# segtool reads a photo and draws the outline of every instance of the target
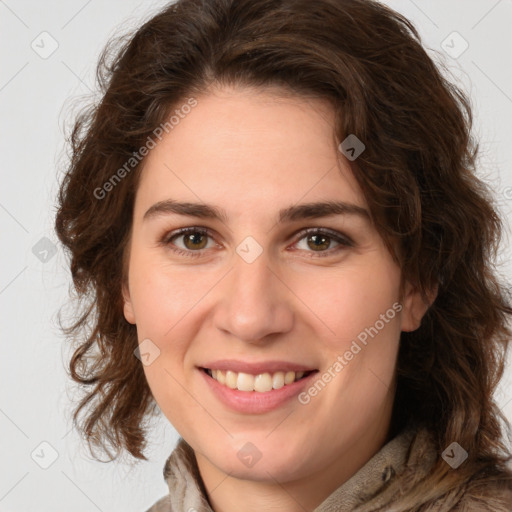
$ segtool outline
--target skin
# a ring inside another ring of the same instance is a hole
[[[146,159],[136,196],[129,252],[128,283],[123,289],[125,319],[137,327],[139,342],[148,338],[160,349],[160,355],[144,369],[150,388],[163,413],[194,450],[211,506],[217,512],[279,510],[290,512],[314,509],[368,461],[387,442],[395,388],[395,368],[400,332],[416,330],[427,308],[416,289],[407,283],[402,297],[399,292],[401,273],[373,225],[363,217],[348,214],[276,224],[279,210],[293,205],[319,201],[345,201],[365,208],[369,207],[352,174],[348,161],[339,153],[333,136],[334,116],[327,102],[291,96],[282,91],[223,87],[197,97],[198,105],[155,146]],[[250,361],[285,360],[308,365],[324,372],[349,349],[352,341],[398,301],[403,309],[305,406],[294,398],[276,410],[261,414],[243,414],[227,408],[211,393],[196,365],[209,360],[232,358]],[[168,199],[212,204],[226,211],[226,222],[168,213],[143,220],[144,213],[157,202]],[[331,229],[352,240],[352,246],[340,245],[332,238],[319,250],[301,230],[310,227]],[[213,238],[205,237],[199,250],[181,235],[169,241],[169,234],[180,227],[208,227]],[[249,264],[235,252],[238,245],[249,235],[264,249],[261,255]],[[250,468],[243,464],[236,454],[249,440],[261,452],[261,459]],[[198,258],[172,252],[172,247],[196,254]]]

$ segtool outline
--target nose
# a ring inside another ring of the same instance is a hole
[[[216,328],[242,341],[253,343],[262,343],[273,335],[286,333],[292,329],[294,318],[292,304],[292,293],[280,277],[277,272],[270,268],[268,259],[264,251],[254,262],[248,263],[242,258],[235,255],[233,268],[223,281],[219,291],[219,298],[214,315],[214,323]]]

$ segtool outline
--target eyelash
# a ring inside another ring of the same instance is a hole
[[[314,253],[314,257],[325,257],[330,256],[348,247],[353,247],[354,243],[350,238],[335,231],[329,230],[325,228],[308,228],[301,231],[294,236],[298,237],[294,243],[296,244],[308,236],[313,235],[321,235],[325,236],[339,244],[336,248],[323,251],[305,251]],[[213,235],[208,229],[200,227],[186,227],[164,234],[160,241],[161,244],[167,247],[176,254],[180,256],[193,257],[201,257],[206,249],[196,250],[198,251],[180,249],[172,246],[171,241],[176,238],[191,233],[196,233],[204,236],[208,236],[213,239]]]

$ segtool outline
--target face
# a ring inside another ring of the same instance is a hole
[[[342,460],[367,460],[386,437],[394,394],[394,371],[401,330],[417,329],[424,310],[416,290],[406,284],[404,296],[399,296],[400,271],[367,215],[368,205],[351,172],[348,161],[338,151],[333,135],[334,117],[328,105],[322,101],[279,96],[270,91],[223,88],[197,97],[197,105],[152,149],[146,159],[136,196],[130,248],[127,286],[123,289],[125,319],[136,325],[139,343],[144,342],[149,354],[144,369],[151,390],[164,415],[194,449],[202,471],[252,480],[291,482],[335,468]],[[214,370],[211,377],[204,369]]]

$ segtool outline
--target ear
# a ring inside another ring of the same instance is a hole
[[[122,288],[123,303],[124,303],[123,309],[125,318],[128,322],[132,324],[136,324],[135,320],[135,316],[129,290],[127,283],[123,283]]]
[[[408,332],[413,331],[419,328],[423,317],[437,296],[438,291],[438,287],[437,285],[427,293],[427,300],[426,302],[417,288],[408,282],[405,287],[405,290],[403,300],[402,321],[401,330]]]

